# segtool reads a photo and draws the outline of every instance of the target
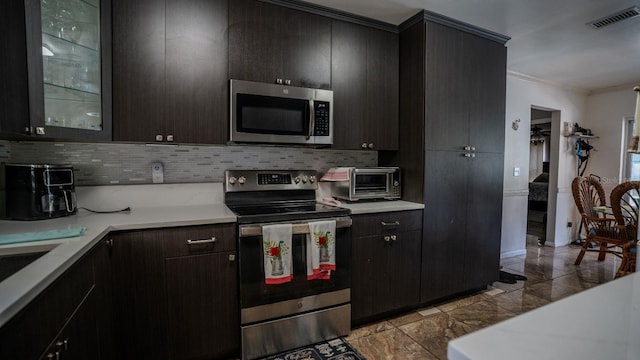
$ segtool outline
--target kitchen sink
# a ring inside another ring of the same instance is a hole
[[[0,255],[0,283],[15,273],[25,267],[45,254],[48,253],[48,249],[47,251],[40,251],[36,252],[24,253],[5,255]]]

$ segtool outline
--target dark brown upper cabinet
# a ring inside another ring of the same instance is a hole
[[[506,49],[503,44],[466,32],[435,23],[428,23],[426,29],[426,88],[429,93],[426,99],[426,104],[429,130],[426,134],[425,149],[430,150],[441,150],[460,151],[467,147],[469,151],[500,153],[504,152],[504,98],[506,82]]]
[[[125,141],[195,143],[206,143],[219,144],[226,143],[228,135],[227,26],[228,0],[143,0],[137,1],[113,0],[114,140]]]
[[[7,88],[0,96],[0,137],[10,139],[44,139],[111,140],[111,0],[98,0],[76,1],[61,4],[28,0],[20,2],[12,1],[1,2],[0,11],[3,15],[0,27],[9,36],[0,43],[0,52],[5,55],[0,58],[0,80]]]
[[[253,0],[235,0],[230,2],[229,15],[229,78],[269,83],[274,83],[277,79],[290,80],[291,85],[314,88],[331,89],[331,19],[317,15],[280,6],[258,2]]]
[[[332,24],[332,88],[334,92],[334,148],[346,149],[398,150],[398,103],[399,63],[398,34],[365,26],[342,21],[334,20]]]

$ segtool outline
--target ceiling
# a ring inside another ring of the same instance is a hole
[[[423,8],[512,38],[507,42],[508,52],[507,68],[509,72],[581,91],[587,92],[628,85],[640,85],[640,15],[596,30],[585,24],[639,4],[640,0],[373,0],[306,0],[304,1],[398,25]]]

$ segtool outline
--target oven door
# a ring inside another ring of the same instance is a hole
[[[307,280],[306,267],[306,237],[309,231],[306,222],[293,222],[292,250],[293,278],[291,282],[280,284],[265,284],[264,260],[262,244],[261,226],[268,224],[248,224],[239,226],[239,249],[238,253],[240,284],[240,299],[242,323],[246,324],[265,320],[271,318],[314,310],[326,307],[350,302],[351,254],[351,219],[347,217],[336,218],[336,270],[331,271],[330,280]],[[316,220],[329,220],[325,218]]]

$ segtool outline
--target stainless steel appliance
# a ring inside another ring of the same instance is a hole
[[[349,201],[366,200],[383,199],[392,200],[401,198],[401,175],[400,168],[396,167],[350,167],[344,168],[348,173],[348,179],[341,181],[331,181],[331,193],[333,197]]]
[[[278,84],[261,83],[239,80],[230,80],[230,142],[237,142],[281,143],[315,145],[331,145],[333,141],[333,92],[329,90],[307,88]]]
[[[243,359],[252,359],[349,334],[351,325],[350,289],[351,277],[351,212],[347,209],[316,203],[317,175],[315,171],[267,170],[227,170],[225,174],[225,204],[237,215],[238,229],[239,290],[240,296],[242,352]],[[274,285],[265,283],[262,231],[263,224],[291,223],[293,228],[292,249],[293,279],[287,283]],[[329,280],[307,280],[306,253],[306,235],[309,231],[308,221],[334,219],[336,223],[336,239],[335,243],[336,267]]]
[[[5,164],[6,212],[7,218],[17,220],[35,220],[59,217],[71,215],[77,213],[76,204],[75,184],[73,167],[69,165],[27,164]]]

